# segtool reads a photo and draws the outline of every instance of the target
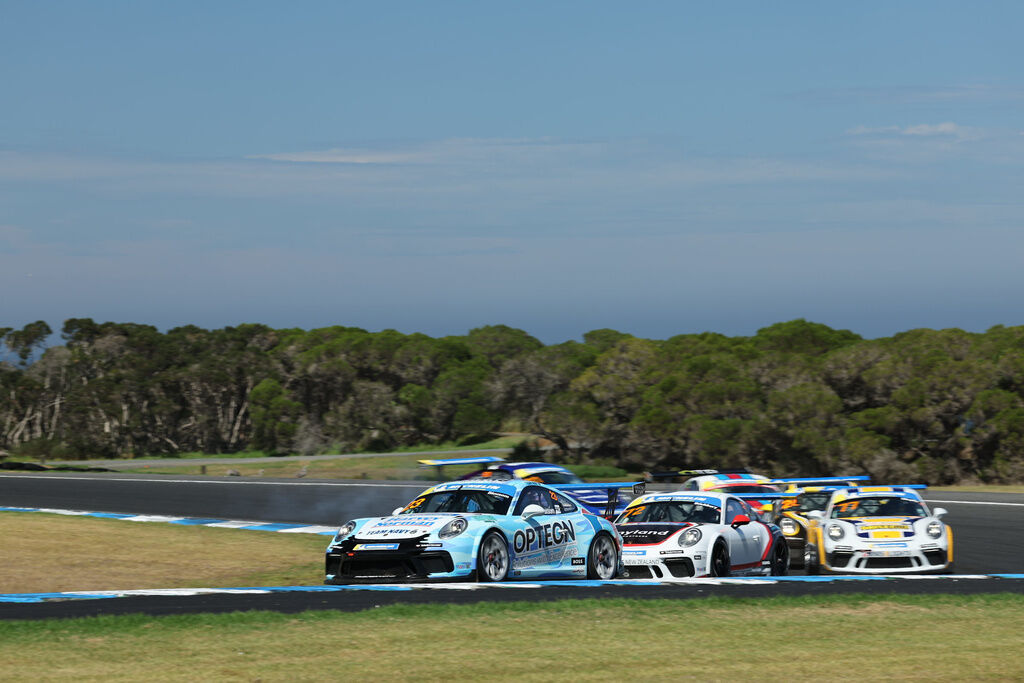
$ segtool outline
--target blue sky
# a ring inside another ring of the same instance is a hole
[[[248,322],[308,329],[337,324],[444,336],[488,324],[508,324],[554,344],[606,326],[651,339],[706,330],[743,336],[775,322],[801,317],[875,338],[918,327],[984,330],[995,324],[1024,325],[1024,48],[1024,5],[1015,2],[765,3],[518,3],[16,2],[0,0],[0,326],[18,327],[41,318],[57,329],[67,317],[214,328]]]

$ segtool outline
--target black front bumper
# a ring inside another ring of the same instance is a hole
[[[450,580],[450,576],[436,576],[450,574],[455,568],[451,555],[446,551],[421,545],[423,538],[400,541],[396,550],[353,550],[354,546],[368,541],[357,539],[348,539],[340,544],[329,548],[325,558],[325,584],[333,584],[408,582],[428,581],[433,579]]]

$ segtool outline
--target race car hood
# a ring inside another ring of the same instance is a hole
[[[690,523],[638,523],[634,524],[620,524],[615,526],[623,540],[623,545],[651,545],[660,544],[675,534],[694,525]]]
[[[404,514],[370,520],[356,532],[355,538],[368,540],[387,539],[408,539],[420,537],[438,530],[460,514]],[[467,515],[467,520],[472,517]]]
[[[866,539],[876,539],[903,538],[913,536],[914,532],[913,523],[921,518],[907,518],[903,517],[889,518],[871,517],[873,518],[854,518],[842,519],[855,527],[857,536]]]

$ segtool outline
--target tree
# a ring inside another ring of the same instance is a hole
[[[474,355],[482,356],[494,368],[498,368],[507,359],[538,349],[543,346],[541,342],[523,331],[504,325],[493,325],[472,329],[465,338],[465,343]]]
[[[251,391],[250,400],[252,407],[253,432],[252,447],[274,454],[283,448],[289,448],[298,428],[298,421],[301,414],[301,405],[287,396],[285,390],[276,379],[264,379]]]
[[[5,331],[3,338],[5,345],[19,357],[21,364],[25,365],[30,357],[44,346],[52,331],[45,321],[40,320],[35,322],[26,324],[20,331],[12,331],[8,328],[0,328],[0,331]]]
[[[778,323],[758,330],[755,341],[766,350],[809,355],[821,355],[830,351],[854,344],[861,340],[860,336],[848,330],[835,330],[823,324],[809,322],[801,318],[787,322]]]

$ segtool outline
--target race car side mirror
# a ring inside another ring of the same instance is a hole
[[[404,508],[402,507],[397,507],[391,512],[392,516],[400,514]]]
[[[820,520],[824,519],[824,513],[819,510],[811,510],[806,513],[806,518],[820,521]]]
[[[944,508],[936,508],[932,511],[935,518],[940,518],[949,512]]]
[[[530,504],[525,507],[522,513],[522,517],[525,519],[528,519],[538,515],[542,515],[546,513],[546,511],[542,506],[534,504]]]
[[[742,514],[735,516],[733,520],[731,526],[734,528],[744,525],[749,524],[750,520],[748,516]]]

